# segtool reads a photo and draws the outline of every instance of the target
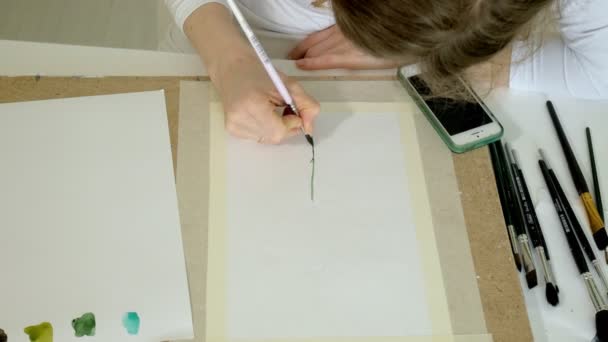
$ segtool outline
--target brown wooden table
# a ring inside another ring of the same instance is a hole
[[[496,342],[520,342],[533,341],[532,335],[519,281],[515,268],[497,194],[492,167],[487,148],[483,148],[461,155],[453,155],[454,166],[460,190],[462,203],[484,312],[488,329]],[[118,77],[96,78],[54,77],[0,77],[0,103],[60,98],[157,90],[165,90],[174,165],[176,165],[178,124],[179,84],[180,80],[209,80],[202,77]],[[333,80],[339,78],[329,77],[316,79]]]

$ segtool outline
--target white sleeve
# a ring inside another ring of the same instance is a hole
[[[513,61],[510,74],[510,87],[519,89],[539,91],[554,95],[570,96],[593,99],[608,98],[608,0],[560,0],[558,16],[559,33],[543,37],[542,46],[530,56],[526,58],[526,54],[530,54],[531,48],[525,42],[515,42],[513,52]]]
[[[214,2],[219,3],[226,5],[225,0],[164,0],[166,5],[173,17],[179,29],[183,31],[183,27],[184,23],[189,16],[197,9],[203,5]]]

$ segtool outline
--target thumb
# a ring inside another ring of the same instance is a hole
[[[290,83],[289,88],[290,92],[294,100],[297,105],[301,118],[301,123],[303,126],[304,130],[307,134],[311,134],[313,132],[314,122],[315,118],[319,115],[320,111],[320,105],[316,100],[306,93],[304,89],[297,83]],[[293,117],[291,114],[285,117]]]

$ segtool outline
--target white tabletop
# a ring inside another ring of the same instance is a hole
[[[589,342],[595,335],[594,309],[571,255],[563,232],[538,165],[538,148],[543,149],[588,237],[591,244],[595,247],[590,231],[588,220],[573,183],[560,145],[546,108],[546,101],[551,100],[554,104],[581,168],[590,187],[592,190],[591,171],[584,127],[591,127],[596,160],[604,202],[608,202],[608,155],[606,151],[608,147],[608,136],[604,133],[608,126],[608,100],[584,100],[569,98],[553,98],[541,93],[521,92],[502,89],[494,92],[487,102],[505,127],[505,141],[509,142],[518,153],[522,169],[548,245],[559,290],[560,304],[556,307],[549,306],[545,298],[545,286],[539,261],[535,260],[539,282],[539,286],[529,291],[522,275],[521,282],[535,339],[539,342]],[[606,290],[597,278],[598,285],[606,300]],[[596,250],[596,254],[603,260],[603,254]],[[606,264],[602,262],[605,272]]]

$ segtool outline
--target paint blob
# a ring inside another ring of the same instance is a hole
[[[139,331],[140,325],[140,319],[137,313],[135,312],[129,312],[125,313],[122,320],[123,326],[127,331],[128,335],[137,335]]]
[[[44,322],[38,325],[30,326],[24,328],[25,335],[26,334],[29,336],[30,342],[53,342],[53,329],[52,325],[48,322]]]
[[[2,329],[0,329],[0,342],[7,342],[8,338],[4,330]]]
[[[94,314],[89,312],[82,315],[81,317],[73,319],[71,324],[74,330],[76,337],[89,336],[95,336],[95,331],[96,323]]]

